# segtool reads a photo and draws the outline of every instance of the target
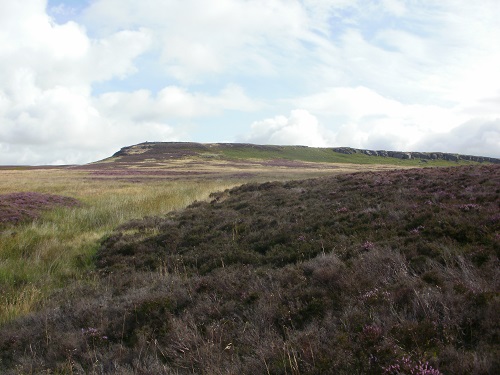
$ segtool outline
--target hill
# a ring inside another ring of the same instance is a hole
[[[160,214],[185,207],[196,200],[206,200],[210,193],[251,182],[285,181],[362,171],[385,170],[416,167],[414,161],[403,160],[400,164],[367,163],[367,155],[338,155],[346,162],[303,161],[307,158],[317,161],[322,154],[332,155],[332,151],[299,147],[288,147],[226,144],[208,145],[185,143],[148,143],[124,148],[116,156],[94,163],[74,166],[0,167],[0,287],[2,298],[0,306],[0,324],[39,309],[54,289],[67,284],[69,280],[78,280],[85,276],[85,270],[92,266],[91,258],[98,247],[100,238],[108,236],[113,229],[129,220]],[[456,163],[433,161],[432,165],[459,165],[467,162]],[[304,160],[295,160],[296,155]],[[364,162],[355,163],[357,158]]]
[[[179,212],[125,223],[103,241],[95,257],[93,277],[54,293],[43,310],[0,327],[0,369],[5,373],[102,373],[213,374],[230,373],[253,374],[491,374],[500,372],[499,267],[500,243],[500,166],[486,165],[353,173],[292,182],[251,183],[212,195],[210,202],[198,202]]]
[[[135,165],[142,164],[149,167],[160,166],[164,163],[179,159],[192,158],[208,160],[235,160],[251,162],[275,160],[279,162],[288,161],[303,162],[326,163],[386,164],[403,165],[418,165],[430,163],[435,165],[446,164],[450,162],[458,163],[477,162],[500,163],[500,159],[485,157],[444,153],[440,152],[411,152],[362,150],[346,147],[324,148],[301,146],[285,146],[236,143],[209,143],[205,144],[188,142],[148,142],[125,147],[103,162],[113,162],[123,165]]]

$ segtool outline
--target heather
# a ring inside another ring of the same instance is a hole
[[[232,163],[225,161],[190,160],[173,158],[151,168],[142,157],[131,163],[102,162],[81,166],[0,168],[0,193],[2,197],[10,197],[2,208],[4,223],[0,223],[0,324],[37,310],[43,307],[47,297],[57,288],[88,277],[87,271],[94,268],[92,260],[102,238],[107,236],[118,226],[132,219],[161,214],[185,207],[194,201],[207,199],[211,192],[239,185],[251,181],[266,181],[270,179],[294,179],[336,173],[344,173],[346,169],[337,167],[323,168],[315,164],[309,165],[282,164],[265,166],[260,164]],[[355,170],[363,167],[353,165],[347,170]]]
[[[20,193],[15,193],[0,195],[0,225],[14,224],[37,219],[43,211],[53,208],[60,207],[72,207],[78,205],[78,201],[73,198],[49,194],[45,194],[33,192],[18,192]]]
[[[359,150],[345,147],[333,148],[322,148],[302,146],[286,146],[231,143],[219,143],[205,144],[186,142],[147,142],[123,148],[108,159],[101,162],[117,165],[141,163],[146,166],[160,166],[164,163],[173,160],[183,159],[228,160],[241,164],[254,165],[268,162],[277,163],[294,163],[304,165],[304,163],[377,165],[422,166],[446,166],[460,164],[474,164],[478,162],[500,163],[499,159],[466,155],[418,152],[414,153],[406,153],[390,151],[381,151]]]
[[[4,170],[0,172],[0,247],[0,324],[41,308],[53,290],[86,277],[86,272],[94,267],[91,260],[97,249],[101,238],[108,235],[117,226],[129,220],[182,208],[196,200],[206,199],[212,191],[233,186],[239,180],[187,181],[176,181],[167,177],[157,180],[139,176],[132,181],[116,179],[95,180],[88,172],[77,172],[64,168],[47,169]]]
[[[500,372],[499,328],[500,174],[499,166],[467,166],[451,168],[433,168],[344,174],[300,181],[252,183],[214,194],[206,201],[197,202],[182,210],[124,223],[103,240],[93,259],[95,266],[86,279],[53,293],[42,310],[6,324],[0,328],[0,369],[6,373],[103,373],[214,374],[229,373],[256,374],[492,374]]]

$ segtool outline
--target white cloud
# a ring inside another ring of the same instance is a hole
[[[329,88],[322,92],[290,101],[295,105],[321,115],[337,124],[345,122],[362,124],[368,122],[372,123],[377,119],[376,123],[384,123],[384,119],[389,121],[385,121],[387,129],[391,128],[396,133],[408,134],[407,130],[402,132],[401,127],[408,126],[421,132],[438,131],[446,131],[466,121],[468,117],[460,112],[460,108],[450,107],[449,108],[430,104],[405,104],[397,100],[385,97],[371,89],[361,86],[356,87],[337,87]],[[396,120],[397,125],[389,126]],[[382,129],[373,129],[374,132]]]
[[[331,36],[315,53],[316,64],[311,67],[311,80],[315,90],[323,90],[325,86],[364,86],[372,88],[383,96],[395,98],[405,103],[413,103],[443,105],[466,104],[497,93],[500,73],[496,67],[500,65],[500,44],[491,41],[500,39],[500,26],[494,15],[500,13],[500,1],[488,0],[480,4],[453,0],[431,3],[394,0],[357,4],[341,16],[332,21]]]
[[[96,151],[118,146],[119,135],[124,134],[121,141],[136,139],[132,128],[125,123],[119,127],[113,124],[113,118],[103,118],[93,104],[90,95],[92,82],[124,76],[134,71],[133,59],[147,48],[149,38],[146,30],[118,32],[101,39],[90,39],[84,28],[73,22],[57,25],[45,14],[45,1],[28,0],[20,6],[20,2],[2,2],[0,10],[3,25],[0,29],[0,41],[7,42],[0,52],[0,145],[10,153],[2,157],[1,163],[21,163],[25,160],[42,161],[48,164],[56,160],[77,161],[91,161]],[[158,126],[145,125],[146,129],[134,133],[148,132],[148,127],[154,128],[158,136],[171,133],[171,128],[162,126],[169,131],[159,131]]]
[[[133,61],[136,57],[147,51],[151,43],[151,38],[150,31],[145,28],[141,28],[136,31],[125,30],[117,32],[107,37],[93,41],[92,48],[82,63],[89,82],[106,80],[114,77],[123,78],[137,71]]]
[[[450,130],[449,132],[428,134],[417,142],[415,146],[418,150],[438,151],[455,153],[458,152],[464,154],[480,156],[487,156],[500,158],[500,118],[490,120],[475,118]]]
[[[62,25],[55,24],[47,15],[43,7],[44,1],[34,0],[28,0],[22,4],[28,8],[11,6],[3,9],[3,17],[17,21],[3,23],[0,29],[0,39],[3,47],[0,51],[0,81],[3,88],[9,87],[10,79],[19,70],[28,70],[34,73],[35,84],[41,89],[47,89],[58,85],[88,87],[95,81],[127,76],[134,71],[133,60],[147,49],[150,43],[150,37],[146,29],[140,29],[136,31],[119,31],[100,39],[93,39],[89,38],[84,28],[73,21],[68,22]]]
[[[448,108],[433,105],[419,104],[404,104],[394,99],[387,98],[370,89],[361,86],[356,88],[346,87],[334,87],[313,95],[291,100],[292,105],[304,109],[293,111],[289,118],[280,116],[253,123],[250,132],[245,140],[263,143],[300,144],[315,146],[347,146],[359,148],[411,151],[438,151],[500,157],[500,116],[493,115],[478,117],[477,112],[488,115],[484,108],[465,110],[459,106]],[[493,98],[492,101],[497,102],[498,98]],[[489,101],[484,106],[492,105]]]
[[[404,1],[398,0],[382,0],[382,4],[386,11],[387,11],[391,13],[396,16],[400,17],[406,14],[407,10]]]
[[[92,95],[92,85],[96,82],[129,77],[137,70],[133,60],[146,51],[152,43],[151,32],[146,28],[116,31],[99,38],[91,38],[83,27],[73,22],[57,25],[45,14],[44,1],[28,0],[25,7],[2,3],[0,17],[7,21],[0,29],[0,41],[10,41],[0,51],[0,146],[7,151],[1,158],[0,163],[53,163],[58,162],[79,163],[91,161],[105,153],[110,154],[122,146],[147,140],[176,140],[187,136],[182,129],[172,126],[173,120],[220,114],[225,110],[252,111],[261,105],[248,97],[240,86],[228,83],[217,95],[192,93],[187,89],[176,86],[167,86],[155,94],[145,88],[128,93],[118,91],[105,93],[96,97]]]
[[[192,118],[219,114],[224,110],[254,111],[260,107],[260,103],[247,97],[242,88],[232,83],[223,89],[217,96],[211,96],[199,93],[190,93],[186,89],[176,86],[167,86],[154,95],[148,90],[139,90],[131,93],[121,92],[111,92],[100,95],[94,102],[101,113],[123,119],[128,118],[141,121],[145,119],[159,121],[168,118]]]
[[[318,123],[317,118],[305,110],[297,109],[290,112],[290,117],[282,116],[278,116],[255,122],[251,126],[251,132],[245,137],[245,141],[259,144],[296,145],[301,145],[319,147],[325,147],[331,143],[332,135]]]
[[[500,119],[489,120],[482,118],[476,118],[452,127],[436,127],[432,129],[417,126],[412,122],[405,123],[402,119],[383,116],[368,116],[358,121],[346,121],[333,128],[324,126],[315,115],[304,109],[292,110],[290,116],[278,116],[254,122],[251,126],[251,130],[246,135],[241,137],[241,141],[262,144],[297,145],[304,145],[316,147],[346,146],[358,148],[375,150],[426,151],[435,151],[494,157],[500,157]]]
[[[13,106],[7,111],[2,111],[2,125],[0,129],[0,144],[10,152],[2,156],[1,164],[21,164],[28,160],[32,163],[77,163],[92,161],[99,155],[110,154],[124,145],[155,139],[166,140],[176,138],[176,133],[173,128],[161,122],[143,121],[134,122],[129,119],[124,119],[120,121],[112,116],[103,117],[91,102],[89,97],[77,91],[59,86],[48,90],[39,90],[31,88],[35,93],[29,102],[25,100],[21,105]]]
[[[500,155],[500,145],[498,121],[499,115],[498,110],[493,110],[492,104],[499,103],[498,97],[489,99],[479,107],[464,108],[458,104],[452,107],[445,107],[427,104],[405,104],[393,99],[387,98],[370,89],[361,86],[356,88],[346,87],[335,87],[310,96],[292,100],[293,104],[320,116],[323,123],[328,125],[334,136],[335,144],[339,146],[349,146],[361,148],[412,151],[425,150],[475,154]]]
[[[166,73],[185,83],[195,82],[210,74],[221,74],[230,69],[236,72],[254,74],[258,72],[265,74],[275,73],[280,67],[278,63],[285,58],[297,56],[301,49],[301,39],[310,39],[315,37],[308,28],[313,24],[300,2],[283,0],[254,0],[246,1],[214,0],[208,3],[202,0],[168,1],[160,0],[146,0],[139,2],[132,0],[99,0],[92,3],[85,13],[85,21],[104,34],[125,28],[135,28],[141,25],[147,25],[153,30],[155,37],[155,45]]]
[[[265,143],[294,143],[312,145],[339,145],[372,148],[413,149],[445,146],[458,152],[479,151],[494,153],[500,146],[495,130],[500,113],[500,45],[499,2],[495,0],[476,2],[453,0],[434,2],[402,0],[377,0],[368,2],[355,0],[142,0],[95,0],[84,5],[62,0],[0,1],[0,163],[27,160],[49,162],[65,160],[85,162],[122,145],[149,140],[190,139],[204,140],[200,134],[227,139],[247,131],[242,127],[261,117],[247,132],[248,140]],[[199,133],[189,133],[183,128],[187,124]]]

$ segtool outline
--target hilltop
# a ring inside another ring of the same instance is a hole
[[[263,145],[240,143],[213,143],[173,142],[148,142],[122,148],[110,158],[103,161],[121,164],[143,164],[147,166],[159,166],[163,163],[178,159],[195,158],[209,160],[246,160],[250,162],[265,161],[269,160],[323,163],[393,164],[414,165],[432,162],[477,162],[500,163],[500,159],[486,157],[435,152],[406,152],[381,150],[377,151],[356,149],[348,147],[323,148],[302,146],[289,146]]]
[[[418,168],[335,175],[298,181],[245,184],[213,195],[208,201],[194,203],[186,209],[123,224],[103,240],[92,262],[95,266],[86,282],[72,284],[52,295],[44,309],[0,327],[0,369],[5,373],[104,373],[211,374],[230,373],[253,374],[492,374],[500,371],[500,323],[498,313],[500,306],[499,262],[500,248],[500,165],[476,165],[447,168]],[[136,157],[136,145],[113,158]]]

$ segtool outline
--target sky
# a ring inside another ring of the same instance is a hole
[[[236,142],[325,147],[345,146],[377,150],[436,151],[495,157],[500,156],[500,1],[496,0],[62,0],[0,0],[0,165],[81,164],[108,157],[122,147],[148,141]]]

